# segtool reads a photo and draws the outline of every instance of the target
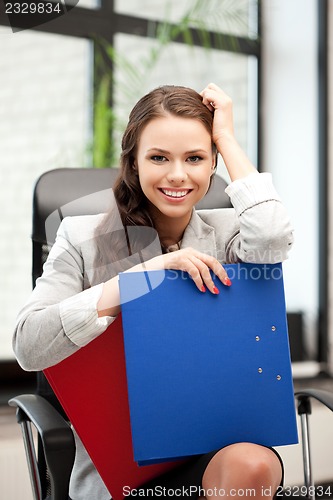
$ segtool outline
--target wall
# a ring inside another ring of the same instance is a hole
[[[0,97],[0,147],[1,169],[0,198],[1,235],[0,240],[0,274],[1,278],[0,297],[1,308],[0,343],[0,359],[12,358],[11,339],[16,314],[31,292],[31,248],[32,192],[35,181],[42,172],[54,168],[66,166],[82,166],[83,158],[90,141],[90,79],[91,51],[89,41],[28,31],[13,34],[9,29],[0,26],[0,72],[1,76]]]
[[[316,353],[316,343],[318,300],[318,162],[317,109],[317,0],[264,0],[262,4],[263,12],[263,104],[262,108],[263,142],[263,168],[273,173],[275,184],[290,213],[295,230],[295,244],[289,260],[284,266],[288,309],[292,311],[303,311],[305,315],[307,346],[312,358]]]
[[[333,90],[332,86],[333,78],[333,2],[329,0],[328,5],[329,14],[328,19],[328,49],[329,53],[328,74],[328,87],[329,91],[328,102],[328,168],[328,175],[329,193],[333,193],[333,119]],[[329,357],[329,365],[330,373],[333,374],[333,300],[333,198],[331,194],[328,198],[329,208],[328,218],[329,234],[328,242],[329,250],[328,269],[329,291],[328,322]]]

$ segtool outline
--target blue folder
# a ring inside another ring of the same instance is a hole
[[[294,444],[298,442],[288,337],[282,269],[281,264],[242,264],[224,265],[233,284],[227,288],[213,275],[214,280],[220,291],[219,295],[199,291],[187,273],[170,270],[120,274],[120,286],[127,376],[134,458],[141,465],[205,453],[236,442],[251,442],[267,446]]]

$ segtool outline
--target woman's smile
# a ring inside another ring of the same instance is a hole
[[[194,189],[185,189],[165,188],[158,188],[159,191],[163,194],[165,198],[172,202],[180,202],[184,200],[193,190]]]

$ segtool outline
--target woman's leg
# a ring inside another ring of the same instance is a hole
[[[235,500],[239,498],[264,498],[268,500],[272,498],[281,482],[283,473],[281,463],[277,455],[270,449],[259,445],[248,443],[238,443],[226,447],[218,451],[210,461],[204,473],[202,481],[202,487],[207,499],[219,498],[223,496],[227,497],[231,497]]]

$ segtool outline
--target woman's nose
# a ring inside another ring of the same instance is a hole
[[[188,176],[185,167],[179,162],[172,164],[167,176],[167,178],[169,182],[174,184],[181,183],[185,182]]]

